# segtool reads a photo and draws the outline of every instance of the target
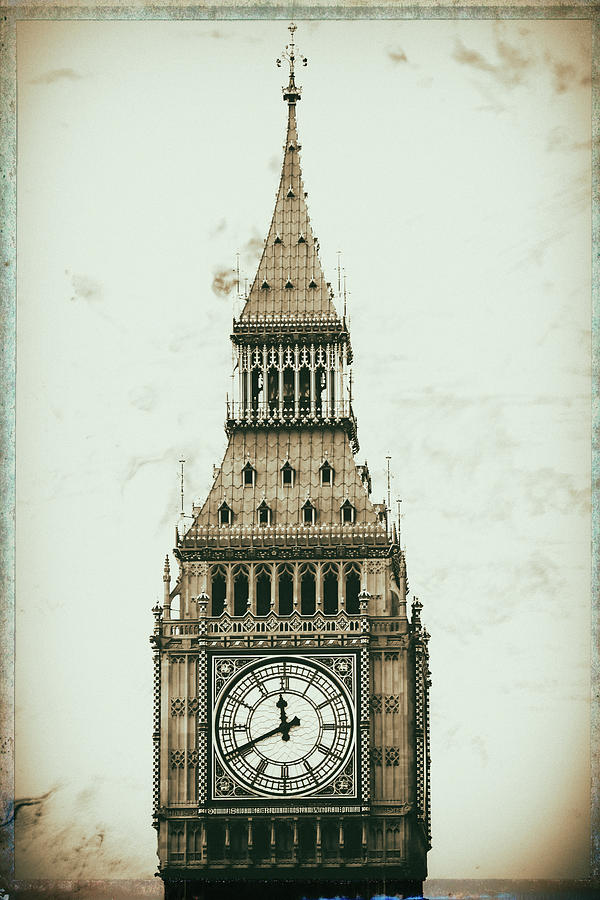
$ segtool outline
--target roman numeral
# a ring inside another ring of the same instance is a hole
[[[234,694],[231,694],[231,699],[240,705],[241,705],[250,710],[252,710],[252,707],[247,704],[243,699],[238,696]]]
[[[308,775],[316,782],[317,780],[313,770],[309,763],[305,760],[302,761],[302,762],[305,769]]]
[[[260,691],[263,695],[263,696],[267,696],[268,692],[262,683],[256,675],[255,673],[252,673],[252,677],[256,685]]]
[[[285,780],[286,779],[288,778],[288,767],[282,764],[281,769],[281,778]]]
[[[317,676],[317,672],[313,672],[302,695],[302,696],[306,695],[306,694],[311,686],[315,680]]]
[[[252,779],[252,784],[254,784],[259,777],[264,773],[266,769],[268,764],[267,760],[262,759],[258,765],[256,769],[256,773]]]

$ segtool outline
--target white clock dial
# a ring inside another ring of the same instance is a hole
[[[330,671],[316,661],[290,656],[264,658],[244,669],[224,689],[214,714],[214,731],[217,752],[224,768],[236,782],[256,794],[277,796],[310,795],[336,776],[347,762],[354,743],[354,721],[351,702],[346,690]],[[349,668],[352,662],[348,659],[345,663]]]

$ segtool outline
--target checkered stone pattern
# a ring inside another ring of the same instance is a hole
[[[200,619],[200,627],[204,634],[199,637],[198,673],[197,696],[196,700],[197,720],[197,743],[198,751],[197,774],[198,802],[201,806],[206,804],[208,786],[207,782],[208,760],[208,708],[207,697],[208,675],[208,661],[206,647],[206,620]]]
[[[426,816],[424,791],[425,783],[424,736],[423,669],[424,665],[423,652],[423,644],[417,634],[415,644],[415,726],[416,748],[416,798],[417,812],[419,819],[423,821]]]
[[[206,724],[208,720],[207,693],[207,684],[208,672],[207,653],[206,648],[201,646],[199,651],[198,660],[198,683],[197,711],[199,724]]]
[[[370,728],[369,715],[370,680],[370,667],[368,645],[362,645],[360,652],[360,715],[361,725],[360,729],[361,773],[361,800],[364,805],[370,803],[369,747],[369,732]]]
[[[369,720],[370,672],[368,647],[362,646],[360,652],[360,717],[361,723]]]
[[[370,706],[372,711],[377,713],[381,713],[382,709],[382,695],[376,694],[371,696],[370,701]]]
[[[198,777],[198,801],[201,806],[207,803],[207,786],[208,746],[208,738],[207,727],[205,726],[198,730],[198,746],[197,755]]]
[[[160,702],[161,676],[160,653],[156,649],[153,655],[153,815],[156,828],[158,823],[156,818],[160,803]]]

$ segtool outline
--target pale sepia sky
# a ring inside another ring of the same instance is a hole
[[[401,498],[410,590],[421,599],[432,642],[432,877],[574,877],[587,875],[589,822],[590,142],[590,23],[571,21],[407,21],[299,22],[297,44],[309,60],[298,116],[307,199],[326,272],[334,283],[338,249],[347,272],[360,452],[373,471],[376,502],[385,496],[385,455],[392,455],[393,497]],[[151,827],[151,608],[161,596],[163,556],[172,546],[178,507],[178,458],[186,456],[187,505],[205,495],[224,449],[224,399],[230,384],[232,299],[212,289],[215,274],[232,269],[238,249],[249,280],[272,213],[284,137],[283,73],[273,65],[288,37],[285,22],[29,22],[18,25],[17,796],[50,794],[43,804],[20,811],[16,870],[20,878],[151,878],[156,868],[155,833]]]

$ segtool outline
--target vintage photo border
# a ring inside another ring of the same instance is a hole
[[[0,483],[2,491],[0,514],[2,596],[0,606],[0,722],[1,742],[0,769],[3,827],[0,831],[0,877],[10,884],[14,878],[14,686],[15,592],[15,438],[16,284],[17,249],[16,242],[16,25],[21,20],[209,20],[260,19],[278,20],[335,19],[576,19],[590,21],[592,28],[592,477],[592,556],[591,677],[590,692],[592,708],[591,744],[592,876],[600,878],[600,662],[598,618],[600,575],[600,518],[597,483],[600,476],[599,439],[600,377],[599,340],[600,327],[599,200],[599,137],[598,61],[600,5],[589,0],[575,0],[562,6],[541,0],[528,4],[484,4],[467,0],[460,5],[445,5],[432,0],[415,3],[341,3],[334,5],[271,4],[250,2],[245,4],[181,5],[169,2],[141,2],[124,5],[103,3],[97,0],[32,4],[17,2],[0,8],[0,160],[3,178],[0,193],[0,245],[2,252],[0,271],[1,405]]]

